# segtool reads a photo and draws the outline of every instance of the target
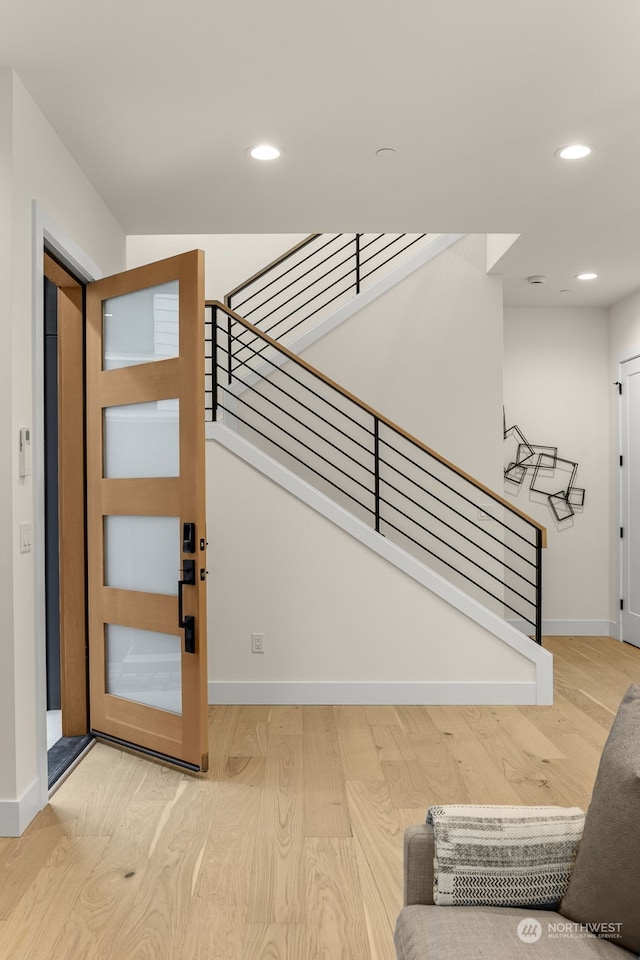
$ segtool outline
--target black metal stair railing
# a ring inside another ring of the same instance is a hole
[[[540,643],[542,624],[542,550],[546,543],[545,528],[299,358],[281,344],[218,301],[207,304],[205,341],[207,360],[206,415],[210,422],[223,418],[226,425],[393,542]],[[238,344],[243,344],[242,357],[238,353]],[[242,341],[250,333],[251,343]]]
[[[328,313],[348,302],[400,262],[405,252],[414,252],[428,234],[313,234],[224,296],[225,305],[240,314],[253,325],[280,342],[289,344],[293,338],[303,334]],[[243,347],[250,345],[263,347],[249,330],[244,330],[235,343],[230,362],[233,368],[243,355]]]

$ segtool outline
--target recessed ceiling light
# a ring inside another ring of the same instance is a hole
[[[385,159],[392,158],[396,153],[396,149],[389,147],[384,147],[376,150],[376,155],[378,158]]]
[[[592,280],[598,277],[597,273],[590,272],[587,272],[576,275],[576,279],[581,280]]]
[[[582,159],[591,154],[593,148],[588,145],[584,144],[572,144],[559,149],[556,152],[556,156],[566,160],[577,160]]]
[[[272,160],[276,159],[281,155],[281,151],[277,148],[271,145],[266,144],[262,144],[249,148],[248,153],[253,159],[262,160]]]

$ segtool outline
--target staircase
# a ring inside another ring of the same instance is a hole
[[[383,271],[388,264],[383,255],[395,249],[398,261],[434,241],[423,236],[407,238],[313,235],[225,298],[207,303],[207,434],[320,512],[491,633],[535,662],[548,689],[550,658],[540,649],[542,614],[542,550],[546,544],[546,530],[523,512],[299,357],[291,347],[303,337],[316,336],[326,318],[374,285],[367,267],[375,250]],[[240,314],[244,308],[257,323]]]

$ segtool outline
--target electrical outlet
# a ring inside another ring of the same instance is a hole
[[[252,633],[251,638],[251,645],[252,653],[256,654],[260,654],[264,653],[264,642],[265,638],[263,633]]]

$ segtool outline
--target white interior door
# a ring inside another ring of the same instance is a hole
[[[621,429],[622,479],[622,505],[621,526],[623,531],[622,542],[622,594],[623,606],[621,619],[622,639],[640,647],[640,357],[622,363]]]

